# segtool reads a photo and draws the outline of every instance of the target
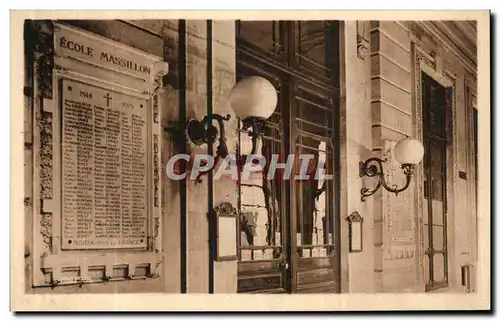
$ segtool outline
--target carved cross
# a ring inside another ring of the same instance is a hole
[[[108,92],[104,97],[106,99],[107,107],[109,107],[109,100],[113,99],[112,98],[109,94]]]

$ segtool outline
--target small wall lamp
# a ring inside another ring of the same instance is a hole
[[[250,127],[252,130],[249,134],[252,138],[252,154],[256,154],[257,140],[262,134],[262,130],[266,119],[272,115],[277,105],[277,92],[273,85],[265,78],[258,76],[252,76],[240,80],[233,88],[229,97],[229,102],[237,117],[241,119],[243,124],[242,130],[247,131]],[[200,121],[193,118],[187,123],[186,134],[189,140],[194,144],[198,146],[205,144],[213,143],[219,136],[219,144],[216,151],[216,164],[219,160],[228,157],[228,150],[226,142],[224,121],[228,121],[231,115],[223,116],[216,114],[210,116],[206,116]],[[211,169],[200,173],[196,179],[200,182],[200,177],[212,171],[215,165]],[[212,120],[216,120],[218,124],[219,129],[212,124]]]
[[[407,138],[398,142],[394,148],[394,155],[397,161],[400,163],[406,177],[406,184],[401,188],[396,185],[390,187],[385,180],[385,177],[382,163],[386,161],[376,157],[370,158],[363,162],[359,162],[359,177],[373,177],[377,176],[379,180],[377,184],[373,189],[363,188],[361,190],[361,201],[365,201],[367,197],[371,196],[379,190],[381,186],[388,191],[393,193],[396,195],[409,187],[414,170],[414,166],[422,160],[424,153],[424,148],[422,144],[419,140]]]

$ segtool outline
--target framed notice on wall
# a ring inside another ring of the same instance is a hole
[[[353,211],[346,219],[349,225],[349,252],[354,253],[361,252],[363,248],[363,218],[357,211]]]
[[[214,213],[216,236],[216,249],[215,258],[217,261],[232,260],[238,260],[237,249],[238,217],[236,208],[229,202],[224,202],[214,208]]]

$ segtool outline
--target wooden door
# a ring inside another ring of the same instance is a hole
[[[278,22],[268,21],[237,24],[237,79],[257,74],[272,82],[278,93],[278,105],[274,114],[268,119],[260,151],[269,162],[273,154],[278,156],[280,163],[284,163],[290,154],[295,154],[295,166],[290,179],[283,179],[283,172],[269,180],[265,179],[268,168],[262,174],[240,182],[240,230],[238,276],[238,293],[292,293],[339,292],[339,277],[338,204],[339,187],[338,168],[339,147],[337,140],[338,75],[331,70],[338,61],[337,56],[324,48],[338,40],[333,34],[331,26],[323,22],[314,22],[315,34],[321,37],[312,39],[303,36],[304,22]],[[310,178],[298,180],[294,179],[300,172],[300,155],[312,155]],[[324,159],[325,174],[333,175],[330,180],[315,179],[315,164]],[[240,134],[240,154],[249,153],[248,138]],[[315,50],[315,55],[308,57],[304,47]],[[318,52],[324,56],[318,58]]]

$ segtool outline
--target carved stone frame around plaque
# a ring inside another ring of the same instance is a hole
[[[447,196],[447,217],[453,219],[453,214],[455,210],[454,200],[457,193],[457,187],[455,183],[455,179],[458,175],[457,125],[456,112],[456,82],[457,76],[448,69],[438,70],[435,58],[432,54],[427,53],[414,42],[412,42],[412,56],[414,76],[413,111],[414,118],[413,125],[414,137],[423,142],[423,116],[421,78],[422,71],[446,88],[451,88],[452,92],[452,102],[450,115],[451,117],[452,137],[448,137],[449,141],[447,148],[447,160],[446,164],[447,168],[447,181],[446,186]],[[425,270],[424,259],[425,246],[424,243],[424,233],[425,233],[423,220],[424,184],[423,161],[416,166],[415,173],[415,181],[416,199],[415,199],[417,218],[417,251],[419,268],[418,279],[422,285],[424,282]],[[453,250],[450,247],[451,243],[447,241],[448,247],[448,254],[447,258],[450,262],[450,254]],[[450,221],[448,218],[448,226],[451,226]]]
[[[33,69],[31,98],[33,102],[33,184],[32,217],[33,235],[31,243],[32,286],[52,286],[100,282],[108,281],[115,278],[113,273],[117,266],[125,266],[125,277],[121,276],[115,279],[132,279],[158,276],[158,269],[162,259],[161,233],[159,231],[161,223],[161,124],[159,124],[162,86],[162,76],[168,72],[168,66],[161,58],[147,54],[80,29],[49,21],[32,21],[27,24],[27,46],[33,50],[27,50],[28,57],[27,61],[33,63]],[[126,250],[111,251],[89,250],[79,251],[61,249],[61,220],[62,216],[61,195],[62,188],[61,159],[61,128],[60,85],[64,79],[98,86],[105,89],[126,92],[148,101],[151,123],[146,125],[151,136],[147,143],[148,165],[148,184],[151,188],[146,205],[148,209],[147,230],[147,250],[138,252]],[[56,43],[63,35],[84,42],[98,50],[121,50],[131,57],[137,56],[152,65],[150,78],[142,78],[121,72],[112,65],[107,68],[68,53],[63,53]],[[145,276],[135,277],[136,266],[147,267],[148,271]],[[102,276],[90,278],[89,270],[98,268]]]

